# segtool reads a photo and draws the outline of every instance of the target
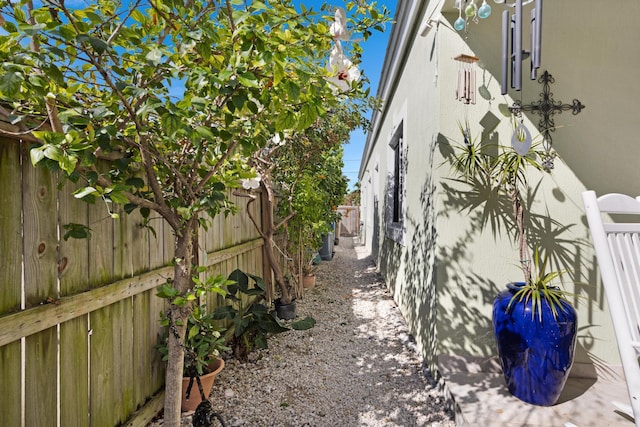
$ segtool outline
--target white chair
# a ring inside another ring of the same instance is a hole
[[[612,319],[631,404],[631,406],[613,402],[616,407],[635,419],[636,426],[640,427],[640,366],[639,362],[640,350],[640,197],[634,198],[620,194],[607,194],[597,198],[594,191],[584,191],[582,195],[589,227]],[[602,214],[625,214],[612,221],[609,216],[604,220]]]

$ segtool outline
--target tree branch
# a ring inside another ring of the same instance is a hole
[[[263,239],[267,238],[263,232],[260,226],[255,219],[250,211],[249,206],[256,200],[256,196],[244,192],[236,191],[232,192],[235,196],[242,197],[251,199],[247,203],[247,213],[250,219],[258,232]]]

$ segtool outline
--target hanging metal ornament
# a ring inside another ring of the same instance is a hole
[[[511,143],[514,150],[521,156],[527,155],[532,144],[532,140],[530,131],[528,129],[524,124],[522,118],[520,123],[514,130],[512,137]]]
[[[458,68],[458,74],[456,92],[456,99],[468,104],[476,104],[476,74],[475,63],[480,59],[470,55],[461,54],[453,58],[459,63]]]
[[[518,118],[522,118],[522,112],[530,112],[540,116],[538,127],[542,136],[542,145],[544,152],[542,161],[542,165],[546,171],[550,171],[554,166],[554,161],[555,153],[552,149],[552,133],[556,131],[556,126],[554,118],[555,114],[560,114],[564,111],[571,111],[573,115],[577,115],[586,107],[577,99],[573,99],[572,104],[567,104],[560,101],[556,101],[551,90],[551,85],[555,80],[552,75],[545,70],[537,81],[543,86],[540,100],[524,105],[517,101],[509,108],[510,112]]]

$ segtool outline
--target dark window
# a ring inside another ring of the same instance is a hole
[[[396,223],[401,222],[402,207],[401,192],[401,155],[400,148],[402,145],[402,138],[400,137],[394,151],[394,168],[393,191],[393,209],[392,222]]]
[[[401,122],[395,130],[389,145],[393,150],[394,161],[393,174],[388,178],[387,199],[387,233],[389,237],[398,242],[402,243],[403,225],[403,209],[404,187],[405,163],[403,129],[403,122]]]

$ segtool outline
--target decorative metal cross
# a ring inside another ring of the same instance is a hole
[[[509,107],[510,111],[518,117],[521,117],[523,111],[528,111],[541,115],[538,125],[543,137],[543,145],[546,155],[542,162],[543,167],[548,171],[554,167],[553,160],[554,156],[551,152],[552,140],[551,132],[555,132],[555,122],[553,117],[556,113],[560,113],[571,110],[573,115],[579,114],[585,107],[579,100],[574,99],[572,104],[563,104],[562,101],[554,101],[550,86],[555,80],[552,75],[545,70],[537,82],[543,85],[543,90],[540,94],[543,99],[526,105],[521,105],[519,101],[515,101],[513,105]]]

